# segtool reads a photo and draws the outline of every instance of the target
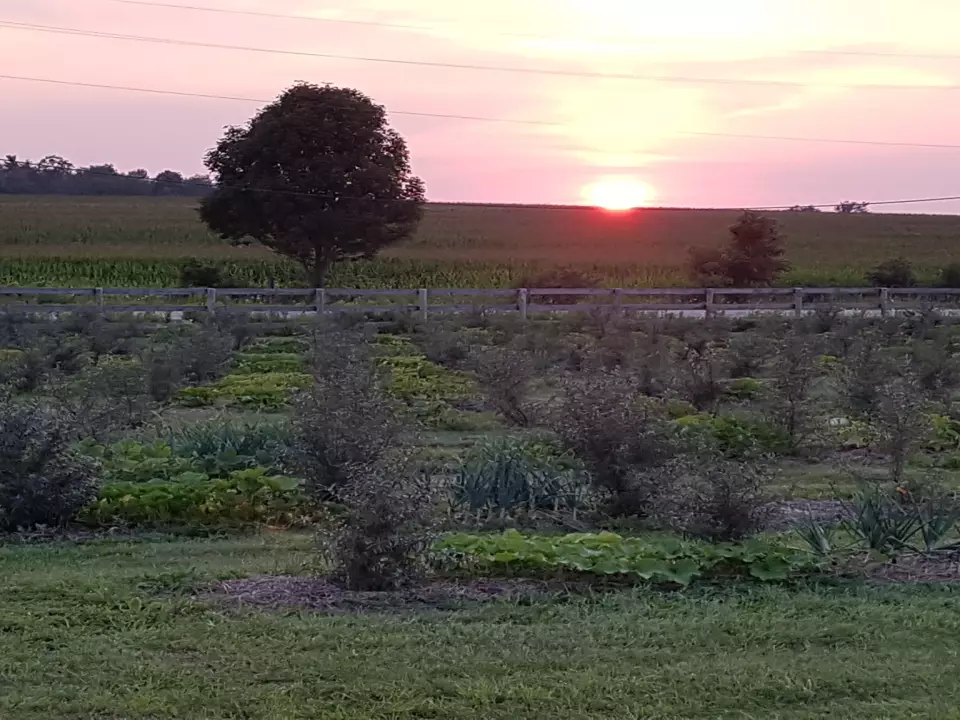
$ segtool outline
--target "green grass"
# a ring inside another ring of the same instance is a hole
[[[310,560],[309,538],[296,535],[215,540],[0,547],[0,569],[5,583],[0,605],[0,717],[22,720],[65,718],[314,718],[349,720],[436,718],[467,720],[682,718],[960,718],[960,685],[955,672],[960,630],[955,589],[915,587],[728,588],[664,594],[644,590],[532,605],[498,604],[452,612],[422,610],[391,614],[329,616],[231,611],[191,599],[191,588],[219,577],[301,571]]]
[[[573,266],[599,277],[610,287],[685,285],[684,267],[690,248],[723,243],[738,213],[728,211],[651,209],[618,215],[586,208],[503,207],[430,204],[415,238],[386,251],[379,260],[336,267],[328,285],[332,287],[511,287],[530,274],[551,266]],[[195,199],[155,198],[0,196],[0,284],[94,287],[99,286],[177,286],[180,264],[185,258],[197,257],[223,261],[242,284],[264,287],[271,279],[282,285],[299,283],[302,275],[294,264],[280,261],[261,247],[235,248],[208,232],[198,219]],[[783,278],[783,285],[863,285],[865,271],[884,260],[900,255],[910,258],[929,280],[941,266],[958,259],[954,241],[960,232],[960,218],[952,216],[810,213],[774,213],[786,237],[787,256],[795,268]]]

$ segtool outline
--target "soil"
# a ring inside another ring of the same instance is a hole
[[[951,583],[960,582],[960,552],[949,552],[930,556],[914,555],[900,557],[895,561],[883,564],[875,569],[870,573],[870,579],[876,582],[887,583]]]
[[[328,579],[290,576],[258,576],[249,578],[218,582],[207,593],[208,598],[221,600],[238,607],[255,607],[265,609],[301,609],[330,613],[377,611],[397,611],[407,609],[455,609],[467,603],[507,600],[512,601],[538,598],[562,589],[556,584],[526,580],[492,580],[436,581],[420,586],[389,592],[370,592],[348,591]]]
[[[834,500],[791,500],[771,504],[769,516],[766,526],[767,530],[783,531],[792,529],[806,522],[811,521],[827,525],[838,524],[844,517],[844,508],[841,502]]]

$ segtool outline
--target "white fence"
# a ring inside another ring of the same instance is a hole
[[[933,308],[960,312],[960,289],[924,288],[767,288],[755,289],[717,288],[607,289],[588,288],[463,289],[301,289],[245,288],[225,289],[203,288],[153,289],[119,288],[42,288],[4,287],[0,289],[0,312],[51,313],[79,312],[165,314],[234,312],[294,316],[358,312],[416,312],[426,319],[431,313],[491,311],[517,312],[524,319],[533,312],[581,312],[660,313],[692,316],[739,315],[769,312],[800,315],[823,309],[886,315],[901,311]],[[169,302],[151,302],[159,298]]]

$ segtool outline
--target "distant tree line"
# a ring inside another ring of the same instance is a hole
[[[137,169],[122,174],[111,164],[77,167],[60,156],[49,155],[36,162],[19,160],[16,155],[7,155],[0,163],[0,194],[56,195],[137,196],[177,196],[200,197],[208,195],[214,189],[210,178],[205,175],[184,176],[172,170],[166,170],[151,178],[145,169]]]

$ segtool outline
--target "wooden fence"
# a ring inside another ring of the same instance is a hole
[[[701,316],[771,312],[802,315],[822,308],[885,315],[900,311],[933,308],[960,311],[960,289],[926,288],[829,288],[696,289],[680,288],[647,289],[545,288],[485,290],[479,289],[292,289],[241,288],[231,289],[197,288],[157,289],[89,288],[82,289],[6,287],[0,288],[0,312],[50,313],[79,312],[162,314],[175,313],[280,313],[289,316],[360,312],[417,312],[425,319],[432,313],[491,311],[517,312],[524,320],[531,313],[575,312],[666,313]],[[170,301],[165,303],[151,302],[158,297]]]

